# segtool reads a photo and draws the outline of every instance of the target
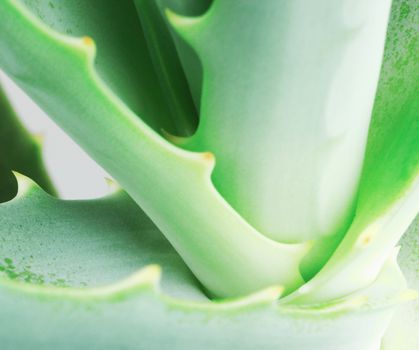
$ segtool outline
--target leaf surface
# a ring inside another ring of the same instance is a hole
[[[395,349],[401,348],[407,350],[414,350],[419,348],[419,335],[416,330],[419,328],[419,298],[417,300],[402,306],[398,309],[384,337],[383,342],[382,350]],[[419,291],[419,215],[412,224],[409,229],[400,241],[401,249],[398,259],[400,267],[407,281],[410,288]]]
[[[417,43],[419,37],[416,30],[419,8],[414,1],[399,0],[393,3],[384,61],[374,111],[354,220],[345,237],[331,258],[320,272],[310,283],[310,293],[297,297],[302,302],[325,300],[336,295],[342,295],[343,290],[353,291],[372,281],[386,259],[416,216],[419,210],[419,121],[417,117],[418,105],[417,93],[419,78]]]
[[[234,345],[244,349],[333,349],[351,350],[355,348],[376,350],[392,314],[392,306],[412,297],[412,292],[407,291],[403,277],[398,269],[393,255],[373,285],[344,299],[307,307],[277,305],[281,290],[274,286],[247,297],[231,300],[208,301],[184,263],[154,225],[125,193],[120,192],[101,199],[84,201],[64,201],[49,196],[25,177],[19,176],[19,194],[15,199],[0,205],[0,270],[0,337],[3,349],[136,349],[140,348],[179,349],[206,348],[229,349]],[[162,267],[162,277],[160,281],[160,270],[155,263]]]
[[[165,82],[160,79],[161,65],[156,65],[146,39],[146,34],[138,16],[134,3],[129,0],[118,1],[108,0],[102,1],[98,4],[81,0],[69,1],[51,0],[21,0],[25,5],[40,19],[54,29],[65,35],[78,36],[89,36],[94,38],[98,53],[95,65],[99,75],[114,92],[121,99],[150,126],[159,131],[163,128],[169,132],[176,133],[183,135],[189,132],[197,117],[189,90],[185,87],[186,81],[182,71],[177,76],[177,88],[174,92],[177,96],[177,103],[181,104],[180,110],[174,106]],[[172,62],[167,62],[169,69],[176,69],[176,60]]]
[[[54,31],[32,16],[19,2],[8,0],[0,3],[0,66],[82,147],[112,175],[135,200],[165,235],[194,273],[211,293],[218,296],[234,296],[243,295],[280,282],[289,293],[303,283],[299,270],[299,263],[310,247],[310,243],[294,244],[282,244],[268,239],[253,228],[231,208],[215,189],[210,178],[215,161],[212,154],[185,151],[169,143],[149,127],[110,90],[98,76],[94,68],[95,46],[89,37],[77,38],[62,35]],[[46,61],[53,74],[44,74]],[[60,66],[54,65],[53,62],[60,62]]]
[[[202,62],[204,74],[200,121],[196,134],[178,144],[190,150],[213,152],[218,160],[212,177],[216,187],[233,208],[263,234],[280,242],[296,243],[331,235],[347,228],[353,216],[354,204],[360,176],[374,96],[378,80],[391,1],[376,0],[367,2],[357,1],[350,3],[340,0],[323,0],[315,2],[265,0],[260,2],[244,1],[222,1],[216,0],[206,13],[198,17],[179,16],[169,12],[169,17],[174,27],[195,50]]]

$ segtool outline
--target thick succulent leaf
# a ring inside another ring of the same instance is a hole
[[[194,102],[197,109],[199,110],[202,91],[202,82],[203,76],[202,65],[199,58],[193,48],[180,37],[169,23],[167,23],[170,30],[186,75]],[[157,0],[163,17],[167,20],[165,13],[166,10],[169,9],[174,12],[186,16],[197,16],[201,15],[208,10],[213,1],[211,0]]]
[[[417,331],[419,328],[419,299],[416,300],[403,306],[398,310],[391,323],[387,331],[383,340],[382,350],[396,349],[411,350],[415,350],[419,348],[419,335]],[[408,283],[409,287],[419,291],[419,215],[401,240],[401,250],[398,259],[401,269]]]
[[[383,333],[393,312],[392,306],[413,296],[405,287],[405,282],[392,256],[378,278],[371,286],[344,299],[310,307],[290,307],[278,305],[280,288],[273,287],[244,298],[212,302],[207,300],[193,276],[155,226],[127,195],[120,192],[102,199],[87,201],[64,201],[49,196],[27,179],[18,175],[20,191],[17,197],[11,201],[0,205],[0,255],[1,259],[0,296],[0,339],[3,350],[28,349],[201,349],[205,348],[230,349],[235,346],[244,349],[342,349],[377,350]],[[160,270],[156,263],[162,267],[162,279],[160,282]],[[119,280],[134,272],[129,278]]]
[[[419,173],[419,121],[418,117],[419,103],[417,96],[419,85],[419,53],[417,49],[419,42],[418,26],[419,6],[415,0],[396,0],[393,5],[387,38],[384,60],[373,113],[372,123],[369,136],[365,162],[358,200],[357,217],[361,214],[364,222],[378,216],[395,201],[399,199],[417,177]]]
[[[43,188],[51,194],[55,194],[55,190],[45,170],[42,159],[40,141],[28,133],[18,119],[0,84],[0,202],[8,200],[15,196],[17,189],[16,182],[11,170],[16,170],[29,176],[33,179]]]
[[[145,121],[156,130],[164,129],[172,133],[187,134],[193,129],[197,119],[190,93],[187,88],[181,89],[186,82],[183,72],[177,71],[176,81],[162,80],[161,65],[155,65],[156,61],[152,52],[149,48],[144,29],[138,17],[134,3],[130,0],[123,0],[116,2],[112,0],[105,0],[98,3],[81,0],[68,1],[52,0],[21,0],[39,18],[51,27],[64,34],[76,36],[90,36],[94,38],[98,49],[98,56],[96,62],[96,67],[100,76],[125,103]],[[170,72],[177,69],[176,60],[166,61],[165,66]],[[169,83],[176,83],[175,89],[170,89]],[[173,104],[175,96],[177,105]]]
[[[182,133],[192,134],[196,128],[198,119],[196,110],[192,102],[192,98],[182,66],[176,50],[175,43],[166,22],[165,18],[162,14],[161,9],[156,1],[142,0],[134,0],[147,43],[151,58],[164,93],[177,123],[184,126]]]
[[[203,64],[204,82],[201,105],[200,123],[197,132],[181,144],[189,150],[214,152],[217,162],[213,176],[216,187],[235,209],[260,231],[266,235],[281,242],[300,242],[322,236],[329,236],[347,227],[353,214],[355,196],[359,181],[373,102],[379,74],[391,0],[356,1],[328,0],[309,2],[304,0],[284,1],[271,0],[255,1],[216,1],[204,15],[194,18],[169,14],[172,23],[178,31],[196,50]]]
[[[96,73],[93,66],[95,51],[93,40],[87,37],[73,38],[56,33],[35,18],[16,0],[0,1],[0,66],[80,145],[113,176],[144,210],[162,231],[194,273],[211,293],[220,296],[232,296],[243,295],[270,285],[280,283],[290,292],[302,284],[303,280],[299,272],[299,263],[310,247],[310,243],[294,244],[281,244],[268,239],[258,232],[233,210],[215,189],[210,178],[215,158],[209,153],[196,153],[182,150],[170,144],[151,129],[105,86]]]
[[[0,214],[1,240],[0,251],[0,272],[11,279],[34,284],[77,287],[86,286],[97,286],[114,283],[127,277],[135,272],[141,267],[151,264],[159,264],[164,270],[164,279],[163,288],[171,294],[191,298],[205,298],[192,274],[175,251],[156,228],[152,222],[138,207],[126,193],[120,190],[109,196],[97,200],[65,201],[47,195],[28,178],[18,175],[19,183],[19,192],[16,198],[1,205]]]
[[[100,82],[92,68],[93,47],[90,39],[70,39],[56,34],[33,19],[14,1],[1,2],[2,14],[0,37],[0,62],[14,78],[98,160],[114,174],[159,226],[194,272],[209,289],[220,295],[231,295],[243,293],[280,281],[291,289],[302,282],[294,280],[298,274],[293,270],[307,247],[300,245],[276,245],[264,239],[235,213],[216,192],[209,181],[211,161],[208,156],[184,152],[168,145],[140,121]],[[56,75],[46,76],[39,62],[60,62],[67,68],[66,72],[58,71]],[[70,77],[75,80],[74,85],[81,90],[76,92],[64,83]],[[192,203],[201,203],[202,208],[192,207]],[[36,49],[23,43],[37,43]],[[180,195],[176,188],[185,189]],[[83,117],[78,114],[81,109],[84,113]],[[197,226],[201,230],[197,238]],[[338,293],[348,294],[346,289]],[[108,128],[106,124],[112,125],[113,129]],[[134,153],[132,145],[137,145]],[[184,212],[190,214],[186,219]],[[283,266],[284,260],[289,266]]]
[[[407,194],[395,203],[383,214],[370,222],[365,226],[356,219],[343,240],[331,258],[315,277],[302,287],[287,298],[285,302],[308,304],[328,300],[345,295],[371,283],[376,277],[384,262],[416,216],[419,208],[419,181],[416,181],[412,187],[407,190]]]
[[[419,8],[415,1],[398,0],[394,2],[392,10],[384,60],[370,132],[363,174],[360,187],[355,218],[346,236],[323,270],[309,283],[310,287],[305,286],[303,295],[296,297],[302,302],[325,300],[357,289],[371,282],[377,274],[386,258],[419,211],[419,122],[417,117],[418,105],[417,92],[419,79],[417,44],[418,40],[417,23]]]

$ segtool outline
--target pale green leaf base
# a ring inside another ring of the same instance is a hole
[[[388,261],[379,277],[373,285],[342,300],[308,307],[278,305],[280,288],[272,287],[247,297],[233,300],[209,301],[184,263],[152,223],[126,194],[120,192],[106,198],[90,201],[64,201],[48,196],[28,179],[18,176],[20,188],[17,198],[0,206],[0,257],[1,261],[0,296],[0,339],[2,349],[230,349],[317,349],[328,350],[379,349],[381,337],[389,322],[395,304],[412,297],[412,292],[406,291],[404,280],[393,260]],[[160,270],[155,263],[162,267],[162,278],[160,282]]]
[[[419,335],[417,331],[419,328],[419,298],[417,300],[402,306],[395,315],[383,340],[383,345],[382,350],[392,350],[396,349],[413,350],[419,349]],[[402,271],[408,282],[409,287],[419,291],[419,215],[403,237],[400,243],[402,248],[400,252],[398,260]]]

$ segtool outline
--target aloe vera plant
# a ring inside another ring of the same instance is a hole
[[[87,201],[67,201],[57,198],[40,159],[32,137],[20,127],[5,96],[0,98],[0,135],[3,204],[0,204],[0,336],[2,349],[105,349],[256,349],[413,349],[419,344],[412,331],[415,317],[401,312],[388,327],[398,305],[417,297],[417,226],[413,224],[402,245],[402,269],[409,278],[409,287],[397,262],[398,242],[414,219],[419,209],[419,135],[416,94],[418,77],[415,28],[419,8],[415,1],[273,0],[254,1],[224,0],[40,1],[6,0],[0,2],[0,66],[47,114],[113,176],[123,189],[106,197]]]

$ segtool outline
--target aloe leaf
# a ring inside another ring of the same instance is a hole
[[[175,119],[180,125],[185,125],[185,130],[181,130],[183,134],[191,134],[195,131],[197,122],[197,113],[192,102],[192,98],[186,78],[171,34],[157,2],[146,0],[134,0],[149,50],[151,58],[156,68],[156,72],[165,95]]]
[[[416,331],[419,327],[419,299],[418,299],[400,307],[393,318],[383,340],[382,346],[382,350],[402,349],[407,350],[415,350],[419,348],[419,336]],[[409,229],[400,241],[401,249],[398,260],[401,270],[407,281],[410,288],[419,290],[419,272],[418,268],[419,264],[419,215],[412,224]]]
[[[165,19],[172,35],[178,53],[188,81],[190,89],[196,107],[199,111],[202,91],[202,80],[203,76],[202,65],[199,58],[196,53],[176,32],[168,22],[165,12],[168,9],[184,16],[197,16],[201,15],[208,10],[213,1],[211,0],[158,0],[157,2],[159,5],[162,15]]]
[[[74,38],[58,34],[35,18],[17,1],[7,0],[0,3],[0,66],[82,147],[111,174],[145,211],[165,235],[194,273],[212,294],[218,296],[232,296],[243,295],[277,283],[283,285],[288,293],[304,283],[299,271],[299,263],[311,246],[310,242],[298,244],[284,244],[271,241],[254,229],[228,205],[215,189],[210,178],[215,159],[211,153],[198,153],[186,151],[172,145],[151,129],[120,100],[111,91],[100,79],[94,69],[95,45],[90,37]]]
[[[173,349],[206,348],[228,349],[238,346],[244,349],[354,349],[377,350],[383,333],[393,312],[391,307],[414,296],[406,289],[405,282],[395,262],[395,254],[388,260],[376,281],[370,286],[344,299],[307,307],[277,305],[281,288],[273,287],[244,298],[214,302],[206,299],[195,279],[175,251],[161,235],[157,228],[125,193],[119,192],[101,199],[84,201],[65,201],[49,196],[27,178],[18,175],[19,193],[16,198],[0,205],[0,256],[1,260],[0,295],[0,337],[3,349],[113,349],[117,348],[132,349],[144,348]]]
[[[419,122],[417,115],[419,104],[416,93],[419,86],[419,54],[416,49],[419,39],[417,31],[417,20],[419,16],[419,8],[414,0],[399,0],[394,2],[388,32],[388,36],[379,86],[375,103],[362,179],[360,187],[357,212],[362,212],[363,220],[368,221],[372,217],[377,217],[393,202],[399,199],[412,185],[419,173]]]
[[[43,188],[51,194],[55,194],[55,190],[43,165],[41,150],[41,141],[29,134],[20,122],[0,84],[0,202],[13,198],[17,190],[15,179],[10,170],[16,170],[29,176],[33,179]]]
[[[134,273],[141,267],[151,264],[158,264],[165,272],[163,288],[172,294],[193,299],[207,299],[200,290],[200,286],[180,257],[161,234],[149,218],[145,215],[125,192],[118,190],[111,195],[97,200],[62,200],[48,195],[29,178],[17,174],[20,189],[16,197],[0,206],[1,243],[0,252],[0,273],[12,280],[40,285],[81,287],[86,286],[97,286],[114,283],[127,277]]]
[[[216,1],[204,15],[197,17],[182,17],[169,12],[169,17],[174,27],[196,51],[202,62],[204,72],[200,122],[196,134],[181,145],[189,150],[214,152],[217,162],[213,176],[216,188],[238,212],[261,232],[279,242],[299,242],[334,234],[347,226],[353,216],[354,202],[359,182],[373,102],[378,79],[391,0],[355,1],[350,4],[346,1],[326,0],[313,2],[265,0],[262,5],[252,1]]]
[[[170,97],[165,86],[161,85],[160,72],[161,66],[155,66],[147,42],[144,30],[137,15],[135,4],[131,1],[119,1],[117,5],[113,0],[102,1],[98,4],[81,0],[69,1],[51,0],[27,0],[22,2],[39,18],[52,28],[66,35],[79,36],[89,36],[94,38],[99,54],[95,64],[100,76],[119,98],[152,127],[157,130],[163,129],[171,133],[188,134],[196,122],[196,112],[188,113],[195,108],[189,94],[189,90],[176,89],[178,101],[183,103],[182,113],[186,114],[181,118]]]
[[[417,118],[418,103],[417,94],[419,72],[418,65],[416,20],[419,14],[419,10],[414,1],[399,0],[394,2],[389,27],[383,66],[374,111],[358,198],[355,218],[344,239],[320,273],[304,288],[304,293],[295,297],[302,302],[310,302],[323,300],[352,291],[371,282],[375,277],[381,266],[419,211],[419,124]]]
[[[300,260],[306,253],[311,244],[275,244],[256,231],[227,204],[214,189],[209,178],[214,163],[211,154],[182,151],[168,144],[151,130],[102,84],[93,68],[94,45],[90,38],[75,39],[59,35],[37,21],[15,1],[7,1],[1,4],[3,17],[0,44],[2,51],[0,63],[14,79],[82,145],[116,177],[165,234],[197,276],[212,293],[219,296],[240,295],[279,282],[285,286],[287,294],[304,282],[298,271]],[[304,300],[314,302],[325,297],[332,299],[345,295],[372,282],[415,211],[415,195],[406,190],[411,184],[404,180],[405,189],[411,203],[389,202],[378,228],[384,227],[383,239],[373,240],[361,225],[352,227],[348,239],[340,250],[344,256],[338,264],[342,269],[341,279],[351,274],[378,256],[375,265],[364,274],[359,274],[353,284],[339,283],[339,278],[335,279],[338,270],[329,264],[305,290]],[[54,75],[45,76],[42,63],[60,61],[64,70],[54,69]],[[70,76],[79,90],[75,92],[66,82]],[[392,215],[399,210],[398,206],[407,206],[402,215]],[[332,286],[325,295],[320,292],[327,285]],[[36,48],[23,44],[37,42]],[[370,258],[364,258],[369,251],[374,251]],[[355,242],[368,243],[374,244],[353,245]],[[31,72],[25,76],[25,71],[29,66]],[[403,188],[399,188],[399,194],[403,195]],[[199,203],[203,206],[199,208],[194,203]],[[178,188],[185,189],[179,194]],[[186,218],[184,213],[192,214]]]

